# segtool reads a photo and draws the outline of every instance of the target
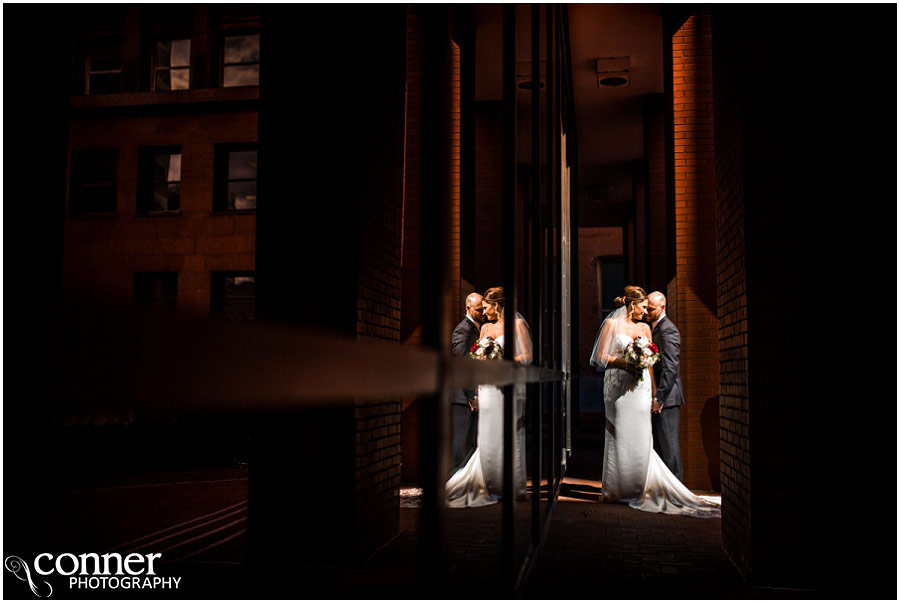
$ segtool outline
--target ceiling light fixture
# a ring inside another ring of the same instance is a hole
[[[628,86],[630,83],[630,57],[605,57],[596,59],[596,68],[598,83],[598,87],[617,87]]]

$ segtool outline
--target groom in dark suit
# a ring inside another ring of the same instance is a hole
[[[651,324],[653,342],[659,347],[660,359],[653,367],[657,390],[652,406],[652,432],[655,450],[666,465],[679,480],[683,482],[683,469],[679,441],[679,410],[684,401],[679,369],[679,361],[681,341],[680,333],[675,325],[666,315],[666,298],[661,292],[655,291],[648,296],[648,308],[647,319]]]
[[[451,395],[452,419],[452,468],[454,472],[463,462],[476,445],[477,419],[477,389],[471,387],[453,391]],[[456,327],[452,334],[451,345],[452,353],[457,356],[464,356],[478,339],[483,319],[482,296],[473,292],[466,297],[466,316]]]

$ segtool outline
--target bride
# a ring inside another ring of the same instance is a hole
[[[477,406],[479,413],[477,429],[477,447],[468,460],[446,483],[446,498],[449,508],[478,507],[495,503],[500,500],[503,488],[503,412],[504,400],[502,391],[494,385],[482,385],[478,387]],[[516,496],[524,496],[526,491],[524,404],[524,396],[517,386],[514,398],[514,484]],[[504,343],[504,321],[503,316],[505,301],[503,287],[487,289],[483,297],[484,312],[487,322],[482,326],[479,341],[489,336],[502,347]],[[517,364],[528,365],[532,359],[532,345],[527,322],[518,316],[515,320],[516,354],[513,359]]]
[[[642,336],[652,341],[650,326],[641,321],[646,314],[648,301],[645,292],[639,287],[627,286],[622,297],[616,298],[617,309],[603,322],[589,361],[596,367],[605,369],[603,390],[606,412],[606,426],[602,478],[602,497],[604,501],[628,503],[632,508],[644,511],[705,517],[720,516],[720,507],[695,495],[674,476],[653,449],[651,419],[651,408],[656,386],[652,370],[643,369],[643,378],[639,379],[642,371],[624,360],[624,349],[635,337]]]

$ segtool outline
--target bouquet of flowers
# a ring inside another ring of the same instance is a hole
[[[651,342],[645,337],[639,336],[634,338],[632,342],[625,347],[624,356],[626,362],[641,369],[641,373],[638,377],[639,382],[643,380],[643,369],[647,369],[654,365],[660,358],[659,351],[657,345]]]
[[[494,359],[503,359],[503,349],[501,345],[496,342],[493,338],[486,336],[477,341],[470,349],[468,355],[473,358],[481,360]]]

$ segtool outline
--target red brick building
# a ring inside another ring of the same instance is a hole
[[[69,111],[68,146],[68,177],[62,283],[65,290],[81,291],[110,300],[167,304],[183,316],[208,316],[219,313],[252,318],[255,262],[259,40],[259,10],[245,7],[186,6],[177,8],[113,7],[78,15],[74,29],[73,86]]]

